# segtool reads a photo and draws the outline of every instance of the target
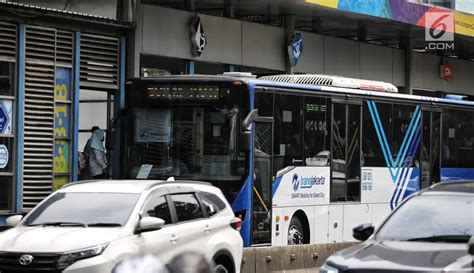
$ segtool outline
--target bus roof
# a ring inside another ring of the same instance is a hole
[[[279,88],[304,90],[313,91],[321,91],[331,93],[336,93],[349,95],[351,94],[363,96],[384,97],[394,99],[402,99],[435,103],[441,103],[474,107],[474,102],[470,101],[455,100],[451,99],[404,94],[393,92],[385,92],[351,88],[320,85],[313,84],[293,83],[269,80],[271,76],[258,79],[248,74],[241,74],[244,76],[239,76],[239,73],[231,73],[233,74],[211,75],[200,75],[196,74],[192,75],[174,75],[154,77],[138,78],[129,79],[126,84],[141,82],[143,83],[177,81],[175,82],[188,82],[192,81],[201,82],[205,82],[209,81],[227,83],[234,83],[238,82],[246,84],[250,86],[257,86]],[[273,77],[275,80],[277,77]],[[362,80],[360,80],[366,82],[368,81]]]

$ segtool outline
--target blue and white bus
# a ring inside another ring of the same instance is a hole
[[[398,94],[396,86],[386,83],[321,75],[282,75],[257,78],[241,73],[215,76],[188,75],[130,79],[127,83],[125,118],[120,120],[122,144],[121,173],[122,178],[192,180],[207,181],[221,188],[231,204],[237,216],[243,220],[241,232],[246,246],[341,242],[352,240],[352,227],[362,223],[378,223],[407,196],[436,182],[474,179],[474,103],[468,101]]]

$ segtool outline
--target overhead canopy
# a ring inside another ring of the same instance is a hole
[[[432,11],[452,12],[455,19],[454,39],[455,49],[448,51],[441,50],[429,52],[438,55],[445,55],[474,61],[474,15],[422,4],[413,3],[408,0],[352,1],[342,0],[197,0],[194,8],[197,12],[210,14],[231,16],[243,20],[279,26],[284,26],[288,16],[293,16],[295,20],[295,28],[298,30],[314,32],[322,34],[400,48],[409,40],[412,44],[415,51],[424,52],[426,46],[424,20],[426,13]],[[180,8],[185,7],[186,0],[145,0],[146,3],[156,3],[164,6]]]

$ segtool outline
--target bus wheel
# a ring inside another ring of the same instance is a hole
[[[304,243],[304,233],[303,226],[301,222],[298,217],[293,217],[290,222],[288,232],[288,245],[300,245]]]

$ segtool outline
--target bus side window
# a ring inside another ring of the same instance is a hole
[[[275,94],[275,124],[274,128],[275,132],[274,147],[274,173],[288,166],[301,166],[303,162],[303,126],[302,111],[303,97],[283,94]]]
[[[304,135],[304,165],[309,166],[329,166],[330,162],[330,135],[331,113],[331,102],[325,98],[309,97],[305,97],[304,108],[304,121],[303,125]]]

